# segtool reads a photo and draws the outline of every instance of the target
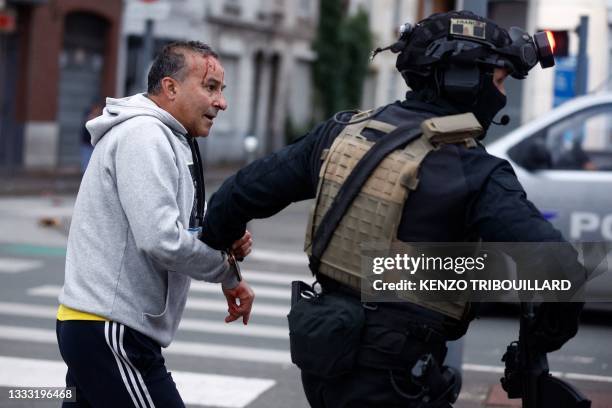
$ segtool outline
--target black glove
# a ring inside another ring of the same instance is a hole
[[[585,303],[577,302],[560,302],[558,303],[544,303],[536,310],[536,320],[532,332],[532,336],[534,347],[539,350],[547,353],[558,350],[568,341],[575,336],[578,330],[580,315]]]

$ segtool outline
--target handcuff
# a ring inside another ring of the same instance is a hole
[[[238,261],[231,251],[227,250],[225,252],[227,256],[229,264],[232,269],[234,273],[234,274],[239,282],[242,281],[242,277]]]

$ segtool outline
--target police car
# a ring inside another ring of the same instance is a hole
[[[589,242],[612,241],[612,94],[597,94],[573,99],[548,113],[518,128],[487,146],[489,153],[508,160],[512,165],[529,198],[549,221],[553,223],[569,241]],[[608,254],[607,273],[597,277],[588,286],[589,297],[596,296],[602,299],[612,300],[612,256]]]

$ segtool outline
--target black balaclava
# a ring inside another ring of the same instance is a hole
[[[479,91],[474,95],[465,95],[447,94],[443,89],[440,93],[438,101],[443,100],[452,106],[459,112],[472,112],[475,116],[486,132],[490,126],[492,121],[497,113],[504,108],[507,102],[506,96],[497,88],[493,82],[493,76],[492,72],[483,72],[481,75],[481,83]]]
[[[481,90],[479,93],[477,101],[469,111],[473,112],[479,122],[486,132],[495,116],[500,110],[504,108],[507,102],[507,97],[495,85],[492,79],[492,75],[488,74],[484,77]]]

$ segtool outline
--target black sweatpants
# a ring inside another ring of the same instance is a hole
[[[119,323],[99,321],[76,321],[57,321],[56,330],[60,352],[68,368],[66,379],[67,387],[76,387],[76,402],[64,402],[63,408],[101,407],[118,408],[128,407],[145,408],[161,407],[176,408],[184,408],[184,404],[179,394],[171,375],[166,369],[160,346],[152,339]]]

